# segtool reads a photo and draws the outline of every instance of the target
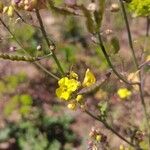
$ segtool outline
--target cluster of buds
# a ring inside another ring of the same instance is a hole
[[[6,14],[10,17],[13,17],[14,15],[15,9],[21,10],[32,11],[36,9],[42,9],[46,8],[46,0],[11,0],[11,4],[10,4],[6,6],[4,5],[2,1],[0,1],[0,13]]]
[[[93,127],[92,128],[89,134],[90,138],[95,142],[99,143],[100,142],[105,143],[107,139],[107,137],[103,134],[101,133],[100,129],[97,129]]]
[[[145,136],[145,133],[139,130],[137,132],[136,130],[135,136],[135,140],[139,142],[143,141]]]
[[[14,13],[14,9],[13,6],[9,5],[11,6],[4,6],[3,2],[0,1],[0,13],[6,14],[10,17],[13,17]]]
[[[12,0],[12,4],[15,8],[22,9],[28,11],[33,11],[35,9],[42,9],[46,7],[46,0]]]

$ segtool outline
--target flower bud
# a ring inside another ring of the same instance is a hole
[[[110,11],[113,12],[118,12],[119,10],[120,9],[118,4],[117,3],[113,3],[111,6]]]
[[[3,7],[3,13],[5,14],[8,10],[8,6],[4,6],[6,7]]]
[[[39,51],[43,48],[41,47],[43,46],[39,45],[35,48]]]
[[[88,10],[91,11],[95,11],[97,8],[96,3],[90,3],[88,6]]]
[[[70,109],[73,110],[75,110],[77,105],[75,104],[77,103],[71,102],[73,103],[70,103],[66,106]]]
[[[100,135],[96,135],[95,140],[98,142],[100,142],[102,138],[102,136]]]
[[[13,6],[9,6],[8,9],[7,14],[9,17],[13,17],[14,15],[14,10]]]
[[[79,103],[81,103],[83,99],[83,95],[79,95],[76,97],[76,101]]]

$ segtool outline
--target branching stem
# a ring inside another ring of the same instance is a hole
[[[49,49],[50,49],[51,45],[52,46],[56,47],[53,41],[48,39],[47,33],[46,33],[42,19],[40,13],[38,9],[36,9],[36,15],[39,22],[42,33],[45,40]],[[54,51],[56,49],[52,50],[51,49],[52,55],[52,56],[54,59],[54,60],[56,63],[59,69],[63,76],[65,74],[63,69]]]
[[[121,135],[114,129],[105,121],[104,121],[98,117],[94,115],[90,112],[87,110],[84,111],[90,116],[96,120],[100,122],[109,130],[113,133],[118,137],[123,140],[123,141],[127,143],[131,146],[135,148],[138,147],[132,143],[125,138]]]
[[[16,42],[24,51],[26,53],[30,56],[30,54],[25,50],[23,45],[19,42],[15,36],[11,31],[9,28],[1,18],[0,17],[0,21],[5,28],[10,34]],[[36,66],[52,77],[57,80],[59,80],[59,78],[55,75],[42,66],[41,64],[37,62],[33,62]]]

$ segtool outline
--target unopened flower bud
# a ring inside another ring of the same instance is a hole
[[[67,106],[69,109],[74,110],[76,109],[76,103],[72,102],[73,103],[69,103]]]
[[[97,142],[100,142],[102,138],[102,136],[100,135],[96,135],[96,137],[95,138]]]
[[[80,103],[81,103],[83,99],[83,95],[78,95],[76,99],[77,102]]]
[[[108,30],[105,30],[105,34],[108,35],[112,34],[114,32],[110,29],[106,29]]]
[[[14,10],[13,6],[9,6],[7,11],[7,15],[10,17],[13,17],[14,15]]]
[[[42,47],[41,45],[38,45],[36,49],[39,51],[43,48]]]
[[[6,7],[3,7],[3,13],[6,13],[8,10],[8,6],[4,6]]]
[[[51,44],[53,45],[49,45],[51,46],[49,47],[51,51],[54,51],[55,49],[55,45]]]
[[[118,4],[117,3],[113,3],[111,6],[110,11],[113,12],[118,12],[120,9]]]
[[[96,3],[90,3],[88,6],[88,10],[93,11],[95,11],[97,8]]]

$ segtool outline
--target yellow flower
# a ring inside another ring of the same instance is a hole
[[[57,97],[63,100],[68,100],[73,92],[77,90],[80,85],[80,81],[79,83],[78,81],[74,79],[69,79],[68,77],[65,77],[61,78],[58,82],[59,88],[56,89],[56,93]]]
[[[74,102],[72,102],[68,104],[67,107],[72,110],[75,110],[77,108],[77,104]]]
[[[88,69],[87,68],[85,75],[83,83],[82,82],[83,87],[88,87],[95,83],[96,81],[96,79],[93,73]]]
[[[130,97],[132,93],[131,94],[131,90],[130,92],[127,88],[120,88],[117,92],[118,96],[122,99],[124,99]]]

